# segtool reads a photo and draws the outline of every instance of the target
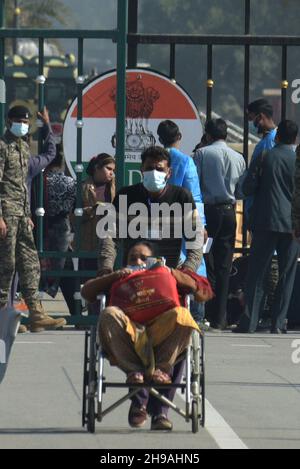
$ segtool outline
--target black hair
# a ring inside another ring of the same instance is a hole
[[[291,120],[282,120],[279,125],[277,132],[277,136],[280,142],[284,144],[291,145],[295,143],[298,133],[299,129],[297,123]]]
[[[253,113],[257,115],[260,113],[260,108],[266,105],[269,105],[269,102],[265,99],[263,97],[252,102],[247,106],[247,110],[249,113]]]
[[[50,164],[47,169],[56,168],[64,169],[65,161],[63,149],[63,144],[61,143],[57,144],[56,145],[56,155],[54,159]]]
[[[144,150],[144,151],[141,156],[142,164],[144,164],[147,158],[152,159],[158,162],[166,160],[168,164],[168,167],[171,167],[171,159],[168,151],[163,148],[163,147],[156,146],[152,146]]]
[[[124,249],[123,261],[123,265],[126,266],[127,264],[128,257],[131,250],[137,246],[141,246],[139,245],[145,246],[150,250],[153,257],[157,256],[156,255],[156,252],[157,250],[155,245],[150,242],[146,240],[142,240],[142,239],[137,241],[135,240],[128,240],[129,242],[127,245],[125,251]]]
[[[91,159],[87,167],[86,172],[89,176],[93,176],[95,171],[96,167],[103,167],[108,164],[114,163],[115,165],[115,160],[112,156],[105,153],[101,153]]]
[[[207,139],[207,135],[205,134],[203,134],[203,135],[200,142],[197,144],[193,151],[194,154],[197,150],[209,145],[209,143]]]
[[[225,120],[218,118],[220,119],[212,119],[207,121],[205,127],[205,133],[211,137],[214,141],[221,140],[226,140],[227,138],[227,134],[228,128],[227,124]]]
[[[128,250],[128,254],[130,250],[138,246],[146,246],[151,252],[153,256],[156,250],[155,247],[152,243],[148,241],[141,240],[136,242],[131,245],[129,251]]]
[[[179,128],[176,123],[170,120],[165,120],[160,123],[157,130],[157,133],[159,137],[162,144],[166,147],[172,145],[178,141],[181,137],[181,134]]]
[[[263,105],[259,107],[258,108],[258,113],[256,114],[262,114],[269,118],[269,119],[273,118],[274,111],[272,105],[268,103]]]

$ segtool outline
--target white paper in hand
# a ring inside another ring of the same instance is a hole
[[[209,254],[210,251],[213,243],[213,238],[208,238],[207,241],[203,247],[203,254]]]

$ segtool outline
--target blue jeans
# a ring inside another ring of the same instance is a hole
[[[194,301],[191,301],[190,311],[192,315],[194,320],[198,323],[203,322],[205,318],[205,303],[199,303],[193,300]]]

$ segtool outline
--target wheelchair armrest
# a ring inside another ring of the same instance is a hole
[[[192,301],[194,300],[194,295],[192,294],[187,294],[189,295],[185,295],[185,301],[186,307],[189,311],[190,310],[191,302]]]
[[[106,304],[106,295],[104,294],[102,294],[97,296],[97,299],[100,303],[100,313],[104,308],[105,310]]]

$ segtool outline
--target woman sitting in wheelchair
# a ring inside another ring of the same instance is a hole
[[[172,371],[177,359],[188,347],[193,330],[199,330],[188,309],[182,306],[181,295],[193,294],[196,301],[203,302],[212,298],[212,292],[210,286],[204,279],[191,272],[166,267],[158,260],[156,264],[153,257],[153,247],[147,242],[138,242],[129,251],[127,261],[127,267],[123,269],[87,282],[82,289],[82,296],[91,303],[95,302],[99,294],[106,293],[109,297],[109,306],[102,311],[99,318],[98,329],[101,346],[108,356],[111,364],[120,368],[127,374],[127,384],[136,384],[151,383],[158,385],[172,383]],[[154,261],[154,265],[149,268],[149,263]]]

